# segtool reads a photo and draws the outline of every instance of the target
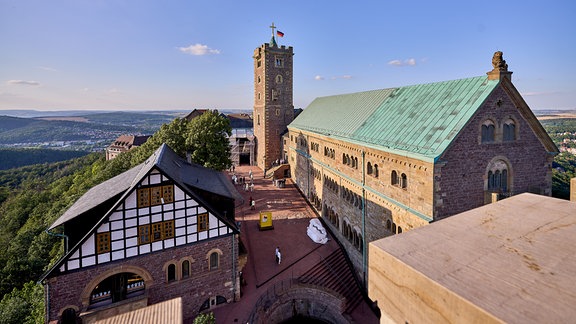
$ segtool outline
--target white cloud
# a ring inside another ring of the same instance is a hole
[[[395,59],[397,60],[395,60],[389,61],[388,64],[394,66],[416,66],[416,60],[413,58],[408,58],[410,59],[406,59],[403,61]]]
[[[199,56],[213,54],[220,54],[220,50],[210,48],[206,45],[201,44],[197,43],[198,44],[191,45],[187,47],[179,47],[178,49],[182,52],[186,54],[194,55]]]
[[[37,68],[39,68],[39,69],[52,72],[56,72],[58,71],[54,68],[41,66]]]
[[[39,82],[35,81],[17,80],[11,80],[7,81],[7,84],[14,85],[24,85],[39,86],[40,84]]]
[[[320,75],[317,75],[313,78],[316,80],[324,80],[324,77]]]

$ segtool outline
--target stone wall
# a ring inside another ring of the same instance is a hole
[[[442,156],[437,164],[435,175],[435,218],[439,219],[484,205],[487,186],[487,175],[489,163],[496,159],[508,162],[510,178],[509,185],[512,195],[529,192],[546,195],[551,195],[551,166],[553,155],[547,153],[542,143],[520,113],[511,99],[502,88],[498,87],[494,92],[485,102],[479,111],[464,128]],[[496,140],[492,143],[481,143],[481,124],[488,119],[494,121],[496,125]],[[502,124],[508,119],[514,120],[518,139],[508,142],[502,140]]]

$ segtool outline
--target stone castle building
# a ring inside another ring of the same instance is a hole
[[[317,98],[289,125],[285,142],[293,180],[322,216],[327,225],[345,247],[359,276],[367,284],[367,247],[369,242],[417,228],[438,220],[520,193],[529,192],[551,196],[551,164],[558,150],[512,83],[511,74],[501,52],[497,52],[492,60],[493,68],[486,76]],[[268,126],[267,134],[281,133],[279,126],[275,131]]]
[[[293,47],[279,46],[276,41],[274,31],[276,27],[272,23],[272,37],[270,43],[266,43],[255,49],[253,57],[254,61],[254,108],[253,112],[254,134],[256,141],[256,157],[255,164],[265,171],[273,162],[284,158],[281,137],[287,130],[287,125],[291,123],[294,118],[293,95]]]
[[[136,147],[140,146],[146,142],[150,136],[146,135],[121,135],[110,145],[106,149],[106,160],[111,160],[118,156],[120,153],[127,152]]]

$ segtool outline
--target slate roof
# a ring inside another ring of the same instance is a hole
[[[360,143],[367,146],[429,161],[433,161],[439,157],[500,82],[496,80],[488,80],[486,76],[394,88],[316,98],[288,127],[301,129],[352,142]]]
[[[153,155],[148,158],[145,162],[90,189],[80,198],[59,218],[48,229],[52,229],[112,199],[116,199],[136,186],[146,174],[156,167],[171,178],[183,188],[189,187],[196,188],[236,200],[241,200],[242,198],[224,173],[203,167],[199,165],[189,163],[184,159],[179,156],[166,144],[162,144]]]

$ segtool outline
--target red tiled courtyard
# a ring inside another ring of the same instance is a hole
[[[254,191],[244,190],[245,186],[237,185],[238,190],[244,198],[244,202],[238,202],[236,208],[236,219],[241,225],[240,239],[247,252],[247,262],[243,269],[243,284],[241,288],[242,296],[240,300],[214,308],[216,323],[249,323],[251,313],[260,297],[273,290],[275,285],[283,285],[291,279],[302,278],[303,274],[314,280],[322,267],[333,259],[343,258],[339,245],[329,234],[329,243],[319,244],[314,242],[306,235],[310,219],[317,217],[315,211],[310,207],[292,182],[288,179],[284,188],[275,187],[270,178],[264,179],[262,170],[254,166],[240,166],[235,168],[236,177],[244,177],[249,182],[249,171],[253,172]],[[347,306],[347,318],[354,323],[378,323],[378,319],[356,288],[352,291],[342,293],[348,295]],[[272,211],[274,230],[260,231],[258,225],[260,211]],[[352,287],[355,282],[351,279],[337,278],[326,278],[316,284],[334,285],[340,287]],[[281,265],[275,262],[275,247],[280,247],[282,255]],[[249,205],[250,196],[255,200],[255,207],[252,211]]]

